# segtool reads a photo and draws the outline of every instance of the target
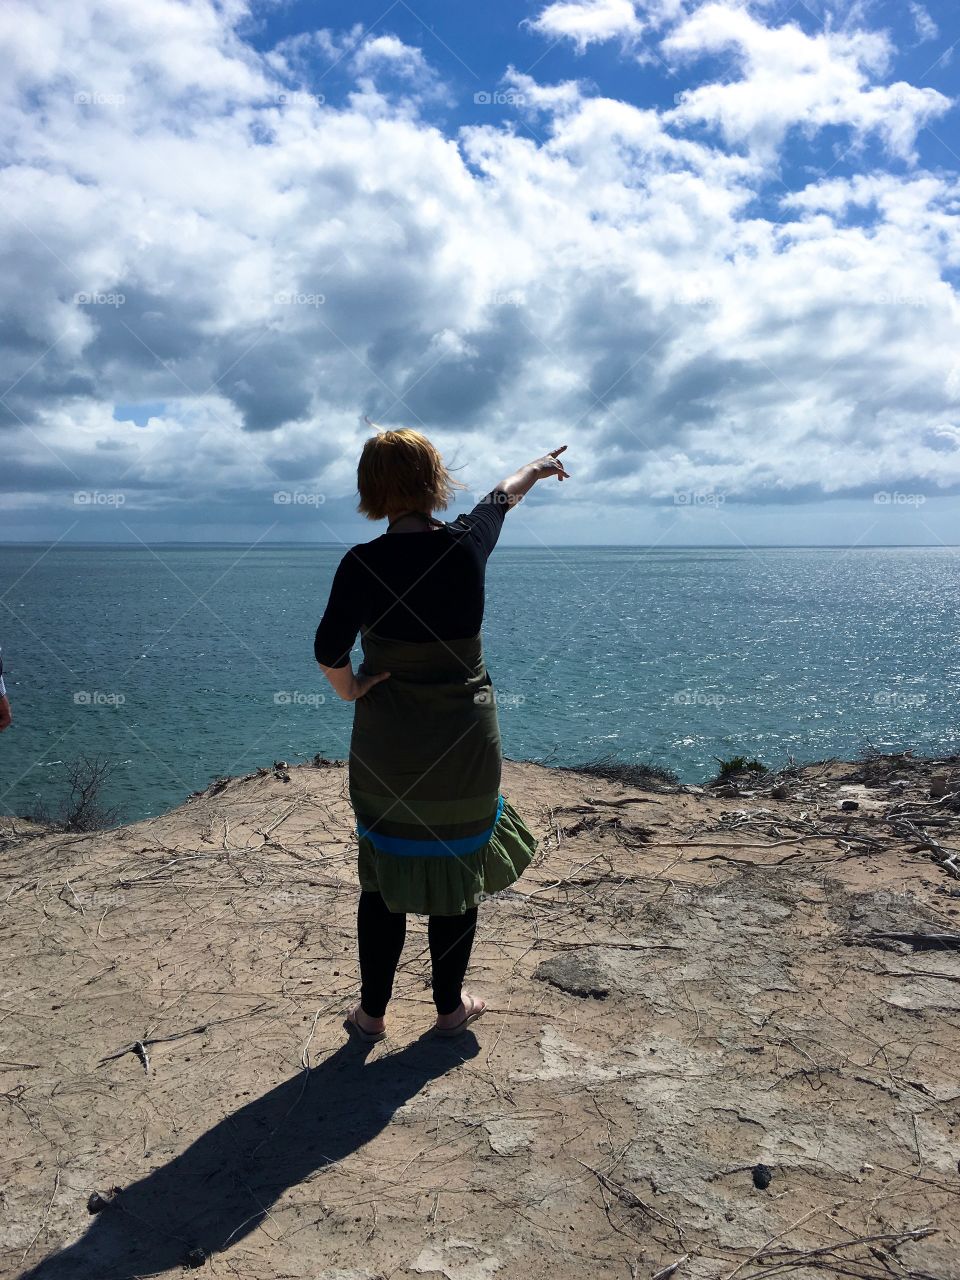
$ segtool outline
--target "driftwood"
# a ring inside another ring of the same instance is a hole
[[[178,1033],[166,1036],[152,1037],[145,1037],[130,1043],[117,1051],[100,1059],[98,1065],[103,1065],[108,1062],[122,1057],[133,1052],[141,1061],[146,1071],[149,1071],[149,1060],[146,1046],[162,1043],[174,1042],[188,1037],[192,1035],[203,1034],[214,1027],[233,1022],[256,1015],[270,1006],[265,1002],[246,1013],[202,1023]]]
[[[685,1254],[655,1273],[651,1280],[666,1280],[676,1272],[681,1265],[689,1259],[689,1254]]]
[[[846,1271],[840,1266],[841,1258],[837,1256],[841,1250],[866,1245],[876,1257],[879,1251],[874,1246],[881,1243],[896,1246],[911,1240],[919,1240],[936,1233],[936,1228],[922,1228],[912,1231],[884,1233],[858,1237],[811,1249],[800,1249],[782,1245],[772,1249],[760,1250],[751,1260],[764,1261],[763,1269],[746,1273],[742,1280],[753,1280],[773,1274],[817,1265],[834,1274],[850,1274],[866,1278],[896,1274],[907,1280],[937,1280],[930,1273],[911,1269],[902,1269],[892,1274],[886,1264],[883,1272]],[[847,1259],[849,1265],[855,1259]]]
[[[872,931],[864,933],[845,935],[844,941],[868,944],[872,941],[890,941],[907,943],[918,949],[960,949],[960,933],[931,933],[888,931]]]
[[[913,840],[917,849],[927,850],[933,859],[954,877],[960,880],[960,855],[957,851],[947,850],[930,834],[922,830],[911,820],[902,816],[894,816],[888,820],[891,827],[897,834]]]
[[[738,837],[736,845],[718,845],[731,852],[696,857],[689,861],[726,861],[740,866],[754,861],[733,856],[735,850],[795,847],[806,841],[833,842],[843,850],[846,857],[858,857],[881,852],[903,842],[910,842],[910,852],[923,851],[951,876],[960,880],[960,851],[944,847],[925,827],[932,825],[947,833],[960,834],[960,816],[942,805],[957,798],[952,794],[929,804],[919,801],[898,802],[880,815],[861,815],[859,830],[855,811],[839,813],[811,813],[805,810],[796,815],[763,808],[726,810],[713,823],[699,822],[684,841],[658,843],[658,847],[718,846],[704,836],[730,834]],[[741,838],[746,833],[768,837],[763,843],[748,843]],[[801,850],[797,851],[765,865],[776,866],[800,856]],[[927,807],[940,813],[922,812]]]

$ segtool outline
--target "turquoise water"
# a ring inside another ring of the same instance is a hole
[[[755,755],[770,764],[856,754],[864,745],[937,754],[956,749],[960,661],[957,650],[960,552],[951,548],[817,549],[500,548],[489,563],[484,654],[498,692],[504,751],[510,758],[576,764],[603,754],[670,765],[687,782],[713,776],[716,756]],[[248,772],[260,764],[347,755],[353,707],[336,699],[313,662],[312,639],[342,547],[264,546],[60,547],[0,546],[0,634],[16,725],[0,737],[0,812],[23,813],[39,798],[54,806],[64,790],[64,765],[82,753],[103,755],[118,764],[105,797],[129,820],[161,812],[220,775]]]

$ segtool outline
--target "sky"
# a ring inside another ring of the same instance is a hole
[[[0,253],[0,541],[359,542],[384,530],[356,513],[356,462],[372,423],[426,432],[464,486],[448,519],[524,463],[564,444],[569,481],[540,483],[511,515],[503,539],[517,545],[960,544],[960,127],[960,11],[952,1],[886,0],[491,0],[487,4],[210,0],[7,0],[0,10]]]

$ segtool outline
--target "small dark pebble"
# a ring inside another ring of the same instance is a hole
[[[199,1247],[194,1247],[187,1253],[186,1264],[191,1269],[197,1269],[203,1266],[206,1260],[206,1255],[203,1249]]]
[[[110,1201],[99,1192],[95,1191],[89,1197],[87,1203],[87,1209],[89,1214],[94,1215],[99,1214],[109,1206]]]
[[[840,806],[841,810],[846,811],[853,811],[859,809],[859,803],[854,800],[843,800]]]
[[[772,1172],[765,1164],[757,1164],[752,1171],[753,1184],[758,1189],[766,1189],[770,1184],[772,1177]]]

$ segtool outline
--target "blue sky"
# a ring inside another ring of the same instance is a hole
[[[561,0],[557,3],[349,4],[86,0],[5,5],[0,21],[6,75],[0,177],[4,307],[0,407],[0,539],[17,541],[270,540],[361,541],[381,531],[355,514],[355,464],[369,425],[418,427],[435,440],[466,485],[463,508],[519,464],[564,443],[572,482],[541,487],[510,517],[512,543],[960,543],[960,137],[956,111],[960,14],[952,4],[713,0]]]

